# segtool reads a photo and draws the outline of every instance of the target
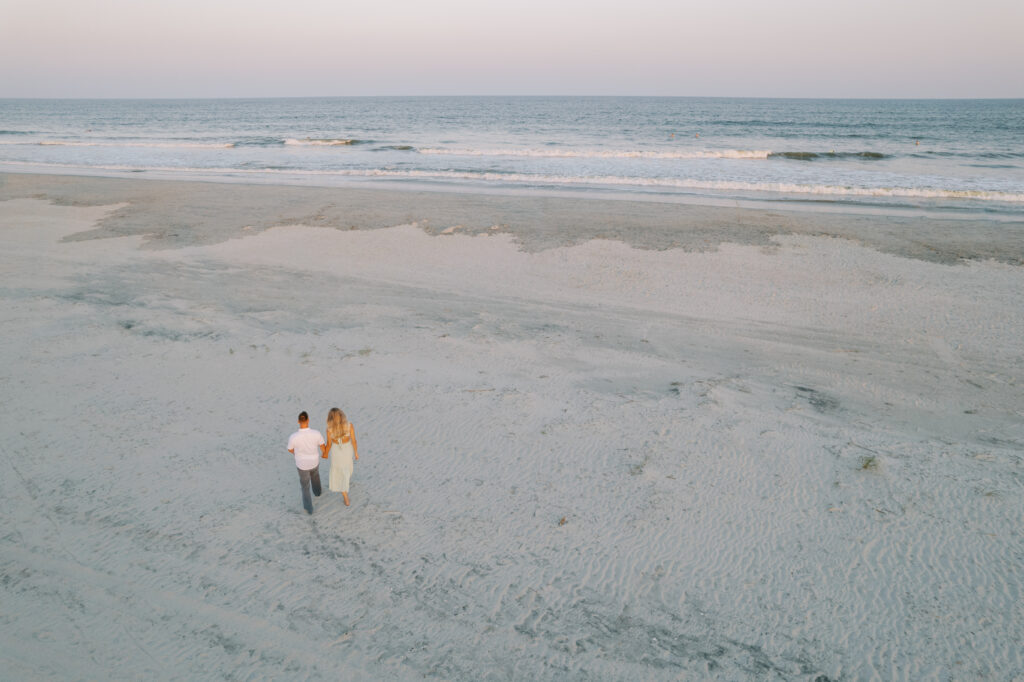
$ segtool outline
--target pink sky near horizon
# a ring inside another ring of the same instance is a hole
[[[241,0],[154,2],[119,0],[0,0],[0,97],[235,97],[258,96],[548,94],[827,97],[1024,97],[1024,3],[1014,0],[979,0],[973,3],[922,0],[841,2],[725,0],[692,2],[582,0],[497,2],[458,0],[358,0],[342,3],[319,0]]]

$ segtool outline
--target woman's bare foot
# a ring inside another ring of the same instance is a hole
[[[350,501],[347,493],[343,492],[342,494],[343,496],[344,502],[346,506],[350,506]]]

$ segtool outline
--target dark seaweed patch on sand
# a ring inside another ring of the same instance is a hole
[[[840,406],[839,401],[835,398],[814,389],[802,386],[796,386],[797,397],[807,401],[814,410],[820,413],[829,413],[837,411]]]

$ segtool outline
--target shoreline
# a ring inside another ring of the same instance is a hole
[[[31,197],[47,199],[59,204],[88,206],[128,203],[78,239],[142,235],[149,248],[174,248],[197,243],[214,243],[239,236],[241,230],[261,231],[284,223],[361,230],[415,224],[431,235],[454,229],[469,234],[508,232],[524,250],[532,252],[600,239],[619,241],[640,249],[704,251],[729,243],[772,247],[772,236],[813,235],[846,238],[883,253],[944,264],[989,259],[1013,265],[1024,265],[1024,220],[882,215],[831,210],[730,207],[616,198],[514,195],[439,190],[327,187],[11,173],[0,173],[0,200]],[[207,216],[226,211],[226,220],[211,220]],[[160,224],[164,213],[175,216],[172,224]]]

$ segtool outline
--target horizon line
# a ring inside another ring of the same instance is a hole
[[[639,94],[361,94],[357,95],[255,95],[203,96],[44,96],[0,96],[0,101],[18,100],[41,101],[154,101],[221,100],[326,99],[376,99],[479,98],[517,98],[530,99],[553,98],[598,99],[723,99],[772,100],[830,100],[853,101],[1009,101],[1024,100],[1024,96],[975,97],[959,96],[928,96],[924,97],[902,96],[779,96],[753,95],[661,95]]]

